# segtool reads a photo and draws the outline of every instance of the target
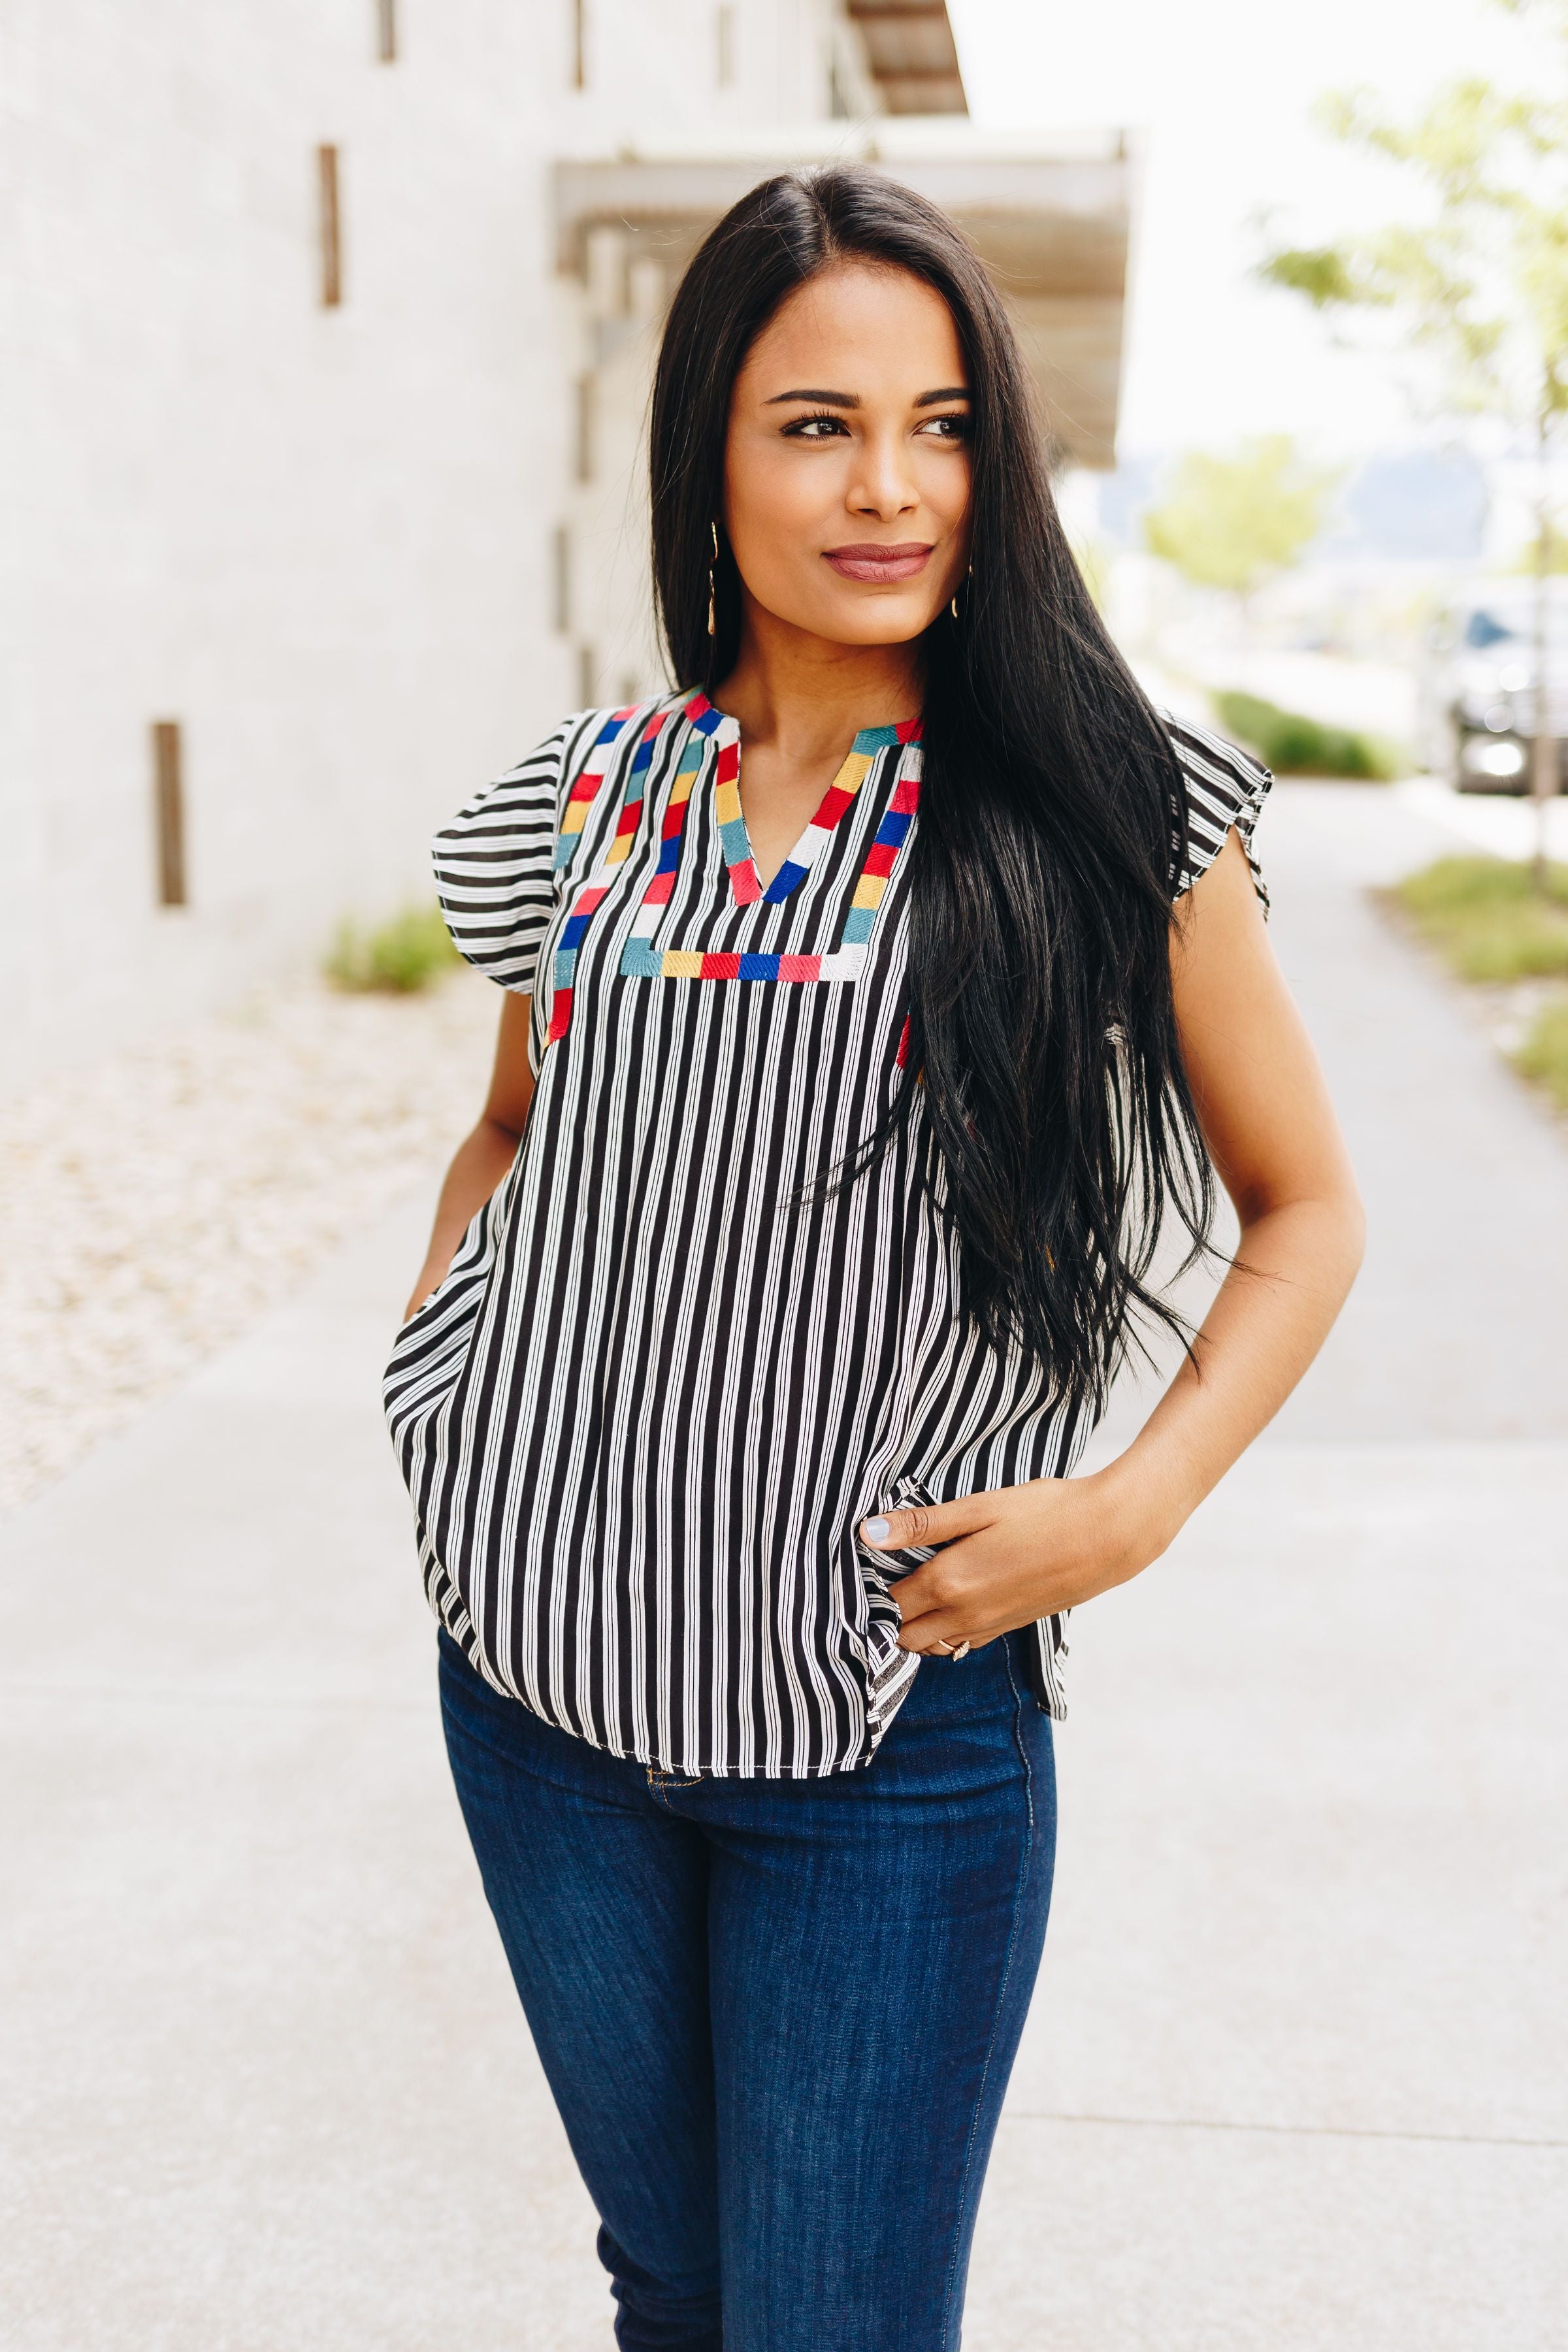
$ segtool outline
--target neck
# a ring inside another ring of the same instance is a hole
[[[918,640],[888,645],[858,646],[830,641],[797,628],[762,610],[744,595],[741,649],[733,668],[710,697],[718,709],[738,719],[744,737],[754,745],[773,744],[791,761],[813,762],[833,757],[859,730],[897,724],[919,717],[922,700],[922,667]]]

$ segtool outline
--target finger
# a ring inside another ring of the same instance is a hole
[[[893,1578],[889,1586],[905,1622],[914,1622],[934,1612],[974,1613],[973,1606],[984,1588],[983,1561],[979,1580],[971,1572],[975,1549],[968,1539],[961,1539],[941,1549],[932,1558],[907,1574]]]
[[[934,1613],[904,1629],[900,1637],[899,1646],[921,1655],[944,1661],[950,1659],[967,1641],[971,1654],[976,1652],[994,1636],[968,1630],[954,1612]]]
[[[862,1539],[874,1549],[895,1550],[928,1544],[942,1543],[988,1525],[992,1514],[991,1498],[984,1493],[950,1503],[918,1507],[869,1516],[859,1523]]]
[[[940,1657],[950,1654],[963,1636],[943,1632],[941,1613],[932,1612],[922,1618],[905,1621],[900,1627],[898,1641],[900,1648],[916,1654]]]
[[[902,1622],[906,1626],[944,1607],[952,1596],[939,1588],[939,1581],[931,1565],[893,1580],[890,1589]]]

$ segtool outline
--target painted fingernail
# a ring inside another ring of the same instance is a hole
[[[890,1523],[885,1517],[874,1516],[862,1521],[862,1532],[867,1541],[875,1546],[886,1545],[890,1536]]]

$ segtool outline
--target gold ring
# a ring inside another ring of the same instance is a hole
[[[936,1636],[933,1646],[951,1658],[956,1654],[952,1645]]]
[[[954,1661],[961,1660],[969,1654],[971,1647],[971,1642],[966,1638],[950,1653]]]

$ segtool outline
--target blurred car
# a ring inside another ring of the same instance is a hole
[[[1455,601],[1429,633],[1422,684],[1422,730],[1428,767],[1463,792],[1528,793],[1537,706],[1535,587],[1531,578],[1516,576],[1476,583]],[[1557,744],[1559,790],[1568,789],[1568,577],[1553,577],[1548,583],[1546,723]]]

